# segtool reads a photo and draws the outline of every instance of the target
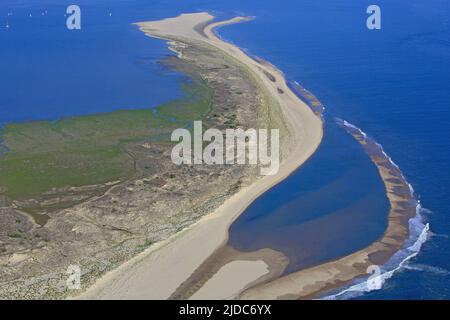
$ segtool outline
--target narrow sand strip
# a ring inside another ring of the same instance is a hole
[[[319,145],[323,135],[321,119],[314,114],[309,107],[290,90],[281,72],[269,64],[262,64],[252,59],[237,47],[218,38],[213,32],[214,28],[228,24],[241,22],[247,19],[240,17],[207,25],[214,17],[207,13],[183,14],[179,17],[153,22],[139,23],[141,30],[150,36],[170,40],[176,39],[180,41],[202,41],[219,49],[246,66],[263,85],[267,91],[280,105],[290,131],[292,144],[276,175],[263,177],[251,185],[242,189],[223,203],[219,208],[193,225],[170,238],[151,247],[139,255],[104,276],[78,298],[84,299],[166,299],[219,247],[226,243],[230,224],[258,197],[267,190],[287,177],[313,154]],[[224,294],[239,292],[248,283],[244,280],[240,287],[232,280],[236,274],[248,269],[249,264],[233,264],[233,272],[221,272],[214,276],[214,281],[222,284]],[[202,297],[213,297],[213,293],[206,287],[201,290]],[[261,265],[251,264],[259,270]]]

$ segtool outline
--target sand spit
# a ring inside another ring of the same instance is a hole
[[[213,298],[218,299],[240,298],[245,299],[302,299],[315,298],[329,290],[348,284],[356,278],[366,276],[368,267],[386,263],[404,244],[409,235],[408,221],[416,216],[417,202],[400,170],[384,152],[381,146],[364,135],[359,129],[343,122],[342,127],[361,144],[377,167],[384,183],[391,208],[388,215],[388,227],[378,240],[366,248],[339,259],[280,277],[287,263],[287,258],[280,253],[269,249],[264,249],[250,253],[242,253],[226,246],[229,226],[258,196],[285,178],[309,158],[317,148],[322,138],[322,124],[319,113],[324,108],[313,95],[301,87],[294,88],[307,103],[311,104],[312,109],[294,94],[287,84],[282,73],[269,63],[252,59],[236,46],[223,41],[215,35],[214,29],[228,24],[243,22],[248,18],[238,17],[227,21],[213,22],[213,17],[207,13],[195,13],[159,21],[139,23],[141,30],[150,36],[165,39],[171,44],[200,42],[218,49],[242,64],[280,106],[290,133],[280,170],[277,175],[264,177],[227,199],[222,206],[193,225],[165,241],[157,244],[105,276],[83,294],[80,298],[149,299]]]
[[[269,64],[260,64],[234,45],[223,41],[215,35],[214,29],[225,25],[245,21],[249,18],[238,17],[227,21],[210,23],[214,17],[207,13],[194,13],[159,21],[138,23],[140,29],[149,36],[164,39],[170,42],[185,43],[199,42],[219,50],[241,65],[280,106],[284,119],[289,130],[288,143],[283,144],[283,158],[277,175],[262,177],[254,183],[242,189],[223,203],[219,208],[196,223],[165,241],[160,242],[104,276],[78,298],[85,299],[168,299],[184,281],[190,277],[198,267],[220,247],[224,245],[228,238],[228,229],[232,222],[260,195],[287,177],[313,154],[319,145],[323,136],[322,122],[303,101],[296,96],[288,86],[281,72]],[[228,297],[238,293],[247,287],[249,282],[253,282],[255,277],[246,277],[241,286],[231,279],[243,271],[248,274],[250,268],[255,268],[257,278],[263,277],[274,271],[265,271],[262,263],[256,260],[251,263],[245,262],[234,263],[210,279],[222,285],[221,292]],[[207,284],[198,294],[204,297],[219,298]],[[267,74],[271,75],[269,80]]]

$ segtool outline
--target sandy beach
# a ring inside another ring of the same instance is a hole
[[[213,29],[229,24],[243,22],[248,18],[237,17],[227,21],[210,23],[214,17],[207,13],[183,14],[179,17],[153,22],[143,22],[138,24],[141,30],[152,37],[181,42],[201,41],[220,50],[246,67],[270,95],[274,99],[279,103],[289,130],[288,142],[281,152],[284,156],[276,175],[262,177],[254,183],[244,188],[228,199],[216,210],[189,227],[166,240],[156,244],[104,276],[77,298],[84,299],[166,299],[218,248],[224,245],[228,238],[228,229],[232,222],[260,195],[287,177],[313,154],[320,144],[323,135],[322,120],[302,101],[290,90],[282,73],[270,64],[255,61],[237,47],[218,38]],[[250,261],[233,261],[211,279],[215,285],[207,284],[198,291],[196,297],[226,298],[236,296],[249,284],[267,273],[267,265],[261,260]],[[216,289],[218,283],[221,287],[221,294],[217,294]],[[235,278],[236,274],[243,274],[237,282]]]

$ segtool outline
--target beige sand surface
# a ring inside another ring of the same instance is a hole
[[[264,261],[259,260],[257,261],[233,261],[225,265],[194,294],[190,299],[230,299],[235,297],[236,293],[240,291],[244,286],[248,285],[268,273],[269,273],[268,266]],[[227,285],[223,285],[225,279],[227,281]]]
[[[279,102],[291,134],[291,144],[287,155],[282,162],[277,174],[263,177],[226,200],[219,208],[196,223],[172,237],[153,246],[129,261],[104,276],[78,297],[82,299],[166,299],[220,246],[227,242],[229,226],[257,197],[289,175],[312,155],[320,144],[323,135],[321,119],[289,89],[281,72],[269,64],[256,62],[237,47],[221,40],[213,33],[213,29],[223,25],[244,21],[246,18],[235,18],[228,21],[212,23],[203,28],[213,17],[206,13],[195,13],[155,22],[144,22],[138,24],[143,32],[154,37],[173,40],[175,38],[181,41],[202,41],[218,48],[243,64],[258,78],[270,95]],[[247,281],[243,281],[240,289],[234,280],[237,275],[246,272],[250,265],[246,263],[232,264],[232,269],[221,272],[214,277],[214,282],[222,282],[222,293],[228,296],[234,291],[239,292]],[[201,290],[202,297],[219,297],[206,287]],[[257,273],[262,265],[251,263]],[[267,72],[273,76],[276,80],[267,78]]]

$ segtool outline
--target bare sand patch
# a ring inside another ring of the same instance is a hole
[[[234,297],[236,293],[243,287],[255,281],[269,272],[268,266],[263,260],[251,261],[244,261],[236,260],[225,265],[194,294],[190,299],[229,299]]]

